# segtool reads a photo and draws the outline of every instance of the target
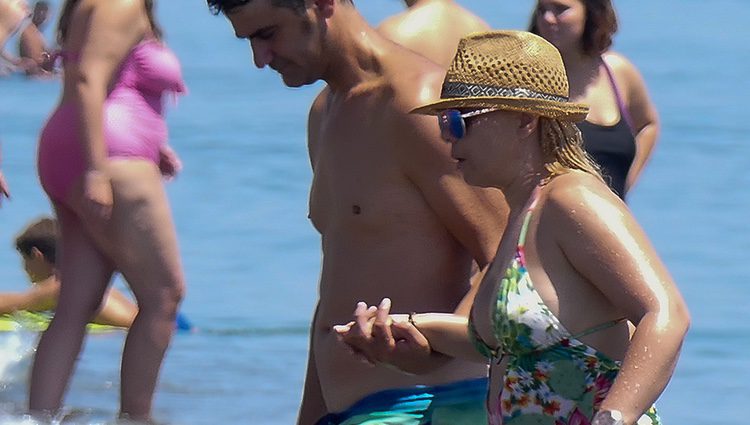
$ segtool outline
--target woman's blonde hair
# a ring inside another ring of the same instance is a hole
[[[580,170],[603,180],[600,168],[597,164],[586,152],[583,147],[583,141],[581,133],[577,126],[571,122],[566,122],[550,118],[540,117],[539,119],[541,146],[545,161],[544,165],[549,174],[548,179],[558,175],[566,173],[571,170]]]

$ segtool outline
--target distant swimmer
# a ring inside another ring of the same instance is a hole
[[[471,33],[485,31],[490,29],[489,25],[482,19],[453,0],[404,0],[407,10],[386,19],[378,26],[378,30],[387,37],[407,48],[422,55],[446,68],[450,65],[455,53],[460,39]]]

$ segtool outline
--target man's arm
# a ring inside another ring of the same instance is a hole
[[[318,308],[316,307],[311,326],[308,353],[308,359],[306,375],[303,391],[302,399],[297,421],[297,425],[312,425],[327,414],[327,409],[318,377],[314,349],[314,335],[316,327]],[[309,112],[308,123],[308,148],[311,167],[314,171],[319,139],[320,128],[327,98],[328,88],[324,88],[314,101]]]
[[[324,398],[323,397],[317,372],[314,349],[314,335],[317,318],[317,307],[316,309],[310,332],[309,351],[307,369],[302,399],[297,422],[297,425],[313,425],[328,413]]]
[[[450,157],[450,144],[441,139],[437,122],[434,117],[402,114],[394,115],[394,141],[404,172],[420,191],[431,208],[447,229],[466,249],[482,270],[494,257],[507,221],[508,209],[502,194],[498,189],[472,187],[466,182],[458,171],[456,161]]]
[[[636,185],[645,167],[651,159],[658,141],[660,130],[660,125],[658,112],[650,96],[644,79],[636,67],[623,56],[615,53],[604,55],[608,65],[623,78],[622,90],[627,100],[628,112],[631,118],[636,140],[636,155],[626,177],[625,190],[626,194]]]

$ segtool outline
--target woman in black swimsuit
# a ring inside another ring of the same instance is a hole
[[[623,199],[637,181],[645,165],[651,156],[659,134],[659,118],[642,77],[634,65],[623,56],[609,50],[613,36],[617,29],[617,20],[611,0],[538,0],[531,22],[529,31],[544,37],[554,45],[561,53],[569,80],[571,101],[585,103],[591,107],[586,120],[577,124],[583,135],[585,149],[602,168],[602,173],[612,190]]]

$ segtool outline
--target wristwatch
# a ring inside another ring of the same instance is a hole
[[[623,417],[621,412],[617,410],[600,410],[594,417],[590,425],[624,425]]]

